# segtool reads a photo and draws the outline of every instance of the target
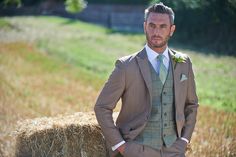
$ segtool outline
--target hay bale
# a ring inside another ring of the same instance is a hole
[[[70,116],[62,116],[51,118],[40,118],[18,122],[17,126],[18,126],[15,134],[16,136],[16,145],[15,156],[18,157],[107,157],[107,151],[105,145],[105,141],[103,136],[101,132],[101,129],[97,123],[94,113],[84,113],[80,112]]]

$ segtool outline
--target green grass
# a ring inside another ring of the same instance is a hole
[[[137,51],[143,47],[145,40],[144,34],[125,34],[113,31],[100,26],[97,26],[79,21],[75,21],[56,17],[15,17],[13,18],[0,18],[0,31],[1,29],[1,25],[8,25],[17,26],[17,31],[14,27],[10,30],[0,32],[5,35],[0,37],[0,42],[4,42],[10,39],[12,42],[23,41],[26,43],[33,43],[40,51],[41,55],[46,55],[49,59],[56,60],[56,63],[44,62],[44,58],[32,56],[27,56],[28,59],[38,63],[47,71],[57,71],[61,64],[66,64],[76,69],[73,75],[82,82],[87,85],[92,85],[97,90],[99,90],[108,77],[114,66],[114,63],[116,59],[124,55],[128,55]],[[179,49],[189,55],[192,59],[196,78],[197,90],[199,97],[199,101],[201,105],[206,105],[225,110],[236,112],[236,83],[235,79],[236,75],[236,71],[235,67],[236,63],[236,57],[205,55],[196,51],[186,50]]]
[[[6,28],[10,28],[11,26],[11,25],[8,21],[4,19],[0,19],[0,29]]]
[[[236,58],[232,57],[225,56],[203,55],[205,54],[189,51],[185,53],[187,53],[191,56],[194,68],[197,87],[197,91],[199,98],[200,104],[218,108],[219,109],[224,109],[228,111],[232,111],[236,112],[236,79],[235,81],[236,75],[236,69],[234,68],[236,64]]]

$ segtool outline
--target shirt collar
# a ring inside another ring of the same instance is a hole
[[[156,60],[156,59],[159,54],[153,50],[146,44],[145,47],[147,54],[149,62],[150,61]],[[166,48],[163,53],[163,54],[165,57],[164,58],[168,60],[166,61],[169,61],[168,48],[167,46]]]

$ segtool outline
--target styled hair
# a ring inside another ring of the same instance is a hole
[[[168,14],[169,16],[171,25],[174,24],[174,14],[173,10],[169,7],[165,5],[161,2],[154,4],[150,6],[146,9],[145,8],[144,21],[147,21],[147,19],[149,15],[151,12],[155,13]]]

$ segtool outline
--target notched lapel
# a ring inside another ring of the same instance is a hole
[[[169,49],[169,55],[171,63],[174,76],[174,86],[176,90],[176,87],[178,75],[178,69],[176,69],[176,63],[173,58],[172,56],[174,55],[174,52]],[[176,94],[176,91],[175,92]]]
[[[174,53],[170,48],[169,50],[169,54],[170,60],[172,64],[173,70],[175,70],[176,66],[177,63],[174,61],[173,56],[175,55],[175,51]]]
[[[179,90],[180,90],[178,78],[179,78],[180,71],[178,67],[178,65],[176,68],[176,63],[173,58],[172,56],[174,55],[174,52],[169,49],[169,57],[172,59],[170,59],[172,67],[174,80],[174,90],[175,100],[175,104],[176,109],[177,109],[176,112],[178,109],[177,110],[178,106],[178,105],[176,105],[177,103],[178,104],[179,101],[178,99],[179,97]]]
[[[143,49],[137,56],[137,61],[142,75],[149,91],[150,94],[152,90],[152,85],[151,76],[150,69],[147,56],[145,49]]]

